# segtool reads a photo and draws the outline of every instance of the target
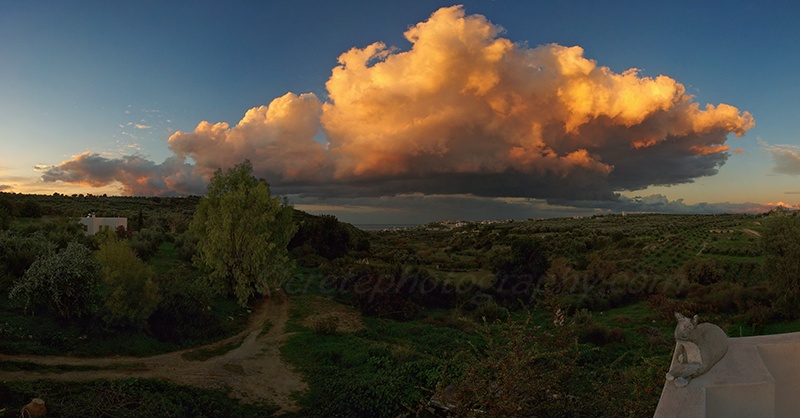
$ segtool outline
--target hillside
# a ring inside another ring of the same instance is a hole
[[[471,410],[494,411],[492,415],[591,416],[645,416],[653,413],[671,354],[675,310],[717,323],[731,336],[800,331],[800,317],[786,309],[785,285],[770,267],[777,255],[764,240],[793,239],[779,233],[798,218],[782,211],[759,215],[678,215],[634,214],[518,221],[432,223],[414,228],[362,231],[328,216],[316,216],[295,210],[296,234],[288,248],[297,267],[292,278],[282,283],[291,309],[272,349],[302,375],[308,389],[296,397],[299,416],[427,416],[431,396],[452,403],[454,417]],[[0,194],[0,211],[7,213],[7,232],[0,232],[3,264],[0,345],[4,354],[24,354],[25,361],[6,360],[2,366],[6,376],[23,369],[27,380],[44,373],[80,373],[80,380],[95,377],[143,376],[147,373],[92,369],[76,370],[72,362],[58,365],[40,361],[38,355],[84,357],[80,364],[103,363],[112,354],[143,357],[196,347],[241,334],[247,323],[248,311],[204,287],[203,274],[191,263],[194,247],[186,229],[199,198],[163,198]],[[41,310],[33,316],[7,294],[49,244],[63,249],[72,240],[95,250],[99,243],[82,235],[73,219],[86,212],[129,217],[130,231],[120,235],[152,271],[161,296],[145,328],[103,325],[96,317],[60,318]],[[57,382],[7,382],[0,388],[13,399],[37,396],[31,389],[51,394],[51,406],[68,417],[74,401],[60,396]],[[226,344],[202,356],[210,364],[221,363],[238,345]],[[78,400],[84,403],[100,402],[101,393],[89,388]],[[152,384],[143,379],[133,386],[145,391]],[[169,398],[183,389],[165,390]]]

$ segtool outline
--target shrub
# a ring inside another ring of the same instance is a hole
[[[715,260],[704,258],[695,258],[686,262],[682,268],[683,273],[684,273],[689,281],[693,283],[698,283],[704,285],[708,285],[716,283],[724,279],[724,269],[719,266]]]
[[[762,248],[765,258],[763,266],[765,275],[769,278],[779,296],[775,304],[777,312],[787,319],[794,319],[800,317],[800,217],[792,216],[772,220],[768,225],[762,237]]]
[[[133,235],[130,241],[130,246],[136,253],[141,260],[149,260],[158,250],[165,237],[163,233],[153,229],[144,228]]]
[[[96,255],[101,267],[101,291],[103,302],[100,311],[101,317],[106,323],[116,326],[131,326],[137,329],[146,329],[148,319],[157,306],[160,298],[157,284],[153,281],[154,275],[153,270],[137,257],[133,250],[123,241],[112,240],[101,245]]]
[[[760,332],[771,318],[773,313],[772,309],[757,301],[748,301],[748,306],[745,315],[745,322],[752,327],[755,331]]]
[[[7,273],[13,277],[21,277],[39,256],[52,252],[54,249],[52,245],[41,232],[26,236],[16,235],[9,232],[0,232],[0,269],[4,268]]]
[[[97,299],[96,288],[98,280],[98,264],[91,256],[90,250],[84,246],[77,243],[70,243],[65,250],[57,252],[50,252],[37,259],[25,273],[23,277],[16,282],[9,295],[10,299],[15,299],[24,303],[25,309],[33,311],[40,307],[45,307],[55,314],[63,318],[78,317],[93,311]]]
[[[180,344],[205,341],[218,337],[224,332],[219,318],[211,311],[212,292],[199,281],[192,278],[191,273],[185,266],[171,271],[158,282],[162,297],[160,301],[148,320],[150,329],[154,336],[161,341],[165,341]]]
[[[337,333],[339,326],[340,319],[338,315],[334,313],[327,313],[319,316],[313,319],[310,324],[310,327],[312,331],[318,334],[327,335],[332,335]]]
[[[30,200],[26,200],[19,208],[19,215],[24,218],[40,218],[43,214],[43,210],[40,204],[34,201]]]
[[[474,411],[482,411],[487,416],[518,417],[543,416],[582,416],[586,414],[581,380],[586,378],[580,372],[578,365],[579,354],[572,323],[563,317],[563,311],[556,308],[553,312],[553,320],[540,327],[535,327],[528,321],[511,323],[502,327],[498,335],[485,328],[486,349],[476,349],[466,354],[463,377],[455,384],[456,389],[453,401],[456,405],[455,416],[478,416]]]
[[[507,319],[510,313],[508,309],[499,305],[492,299],[478,306],[473,312],[474,317],[478,319],[483,319],[489,322],[502,321]]]

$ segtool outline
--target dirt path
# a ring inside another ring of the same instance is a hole
[[[744,228],[741,230],[747,233],[751,234],[757,237],[761,237],[761,233],[760,232],[749,229],[744,229]]]
[[[297,406],[291,396],[294,392],[303,392],[308,388],[301,376],[290,368],[282,359],[279,350],[288,335],[283,331],[289,316],[289,302],[284,298],[277,297],[262,302],[252,313],[246,329],[235,336],[201,347],[148,357],[124,357],[82,358],[47,356],[0,355],[0,360],[7,361],[28,362],[47,365],[82,365],[113,368],[108,370],[99,370],[58,373],[43,373],[28,371],[0,371],[0,380],[25,380],[48,379],[69,381],[78,380],[131,378],[161,378],[178,384],[213,389],[230,389],[232,395],[247,402],[254,403],[264,400],[277,404],[285,412],[297,412]],[[182,355],[191,351],[213,349],[237,341],[242,341],[241,345],[225,354],[202,361],[191,361],[184,359]],[[267,320],[273,324],[267,333],[262,335],[262,330]]]

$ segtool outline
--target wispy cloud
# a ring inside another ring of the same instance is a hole
[[[762,140],[759,140],[759,144],[769,153],[773,161],[773,170],[775,173],[791,175],[800,175],[800,146],[783,144],[772,145]]]

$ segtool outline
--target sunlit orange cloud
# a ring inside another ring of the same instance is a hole
[[[550,172],[564,176],[575,170],[587,170],[601,177],[609,174],[618,163],[620,144],[636,150],[680,158],[724,152],[729,148],[723,145],[729,132],[741,135],[754,125],[750,114],[724,104],[700,109],[681,84],[667,76],[641,77],[635,68],[618,74],[583,56],[583,49],[552,44],[529,48],[498,36],[501,30],[479,15],[466,16],[461,6],[439,9],[428,20],[410,28],[404,35],[413,45],[409,51],[398,52],[379,42],[343,53],[327,84],[331,102],[323,104],[322,122],[328,136],[338,179],[405,174],[413,175],[461,171],[465,166],[476,172],[503,172],[511,168],[524,172]],[[710,163],[707,174],[712,174],[717,163]],[[661,148],[655,146],[670,141]]]
[[[255,171],[277,182],[316,178],[324,173],[328,162],[321,145],[313,140],[319,129],[321,104],[314,94],[297,95],[289,93],[274,100],[268,105],[249,109],[237,125],[230,127],[227,122],[213,123],[202,121],[193,132],[176,132],[169,139],[169,146],[181,160],[189,158],[195,162],[198,172],[209,178],[217,169],[230,167],[248,158],[252,161]]]
[[[681,83],[665,75],[645,78],[636,68],[618,73],[586,57],[583,47],[552,44],[531,47],[502,37],[503,30],[480,15],[467,15],[461,6],[442,8],[404,33],[411,47],[405,51],[377,42],[342,53],[326,84],[328,101],[323,103],[313,94],[287,94],[266,105],[249,109],[237,124],[200,122],[192,132],[177,132],[168,139],[175,156],[160,164],[147,165],[137,157],[103,161],[83,155],[49,169],[44,180],[104,184],[116,179],[131,193],[199,193],[214,171],[250,159],[257,175],[268,179],[272,185],[293,187],[292,192],[324,196],[369,196],[413,193],[576,199],[614,199],[617,191],[690,182],[699,177],[713,175],[729,156],[728,135],[743,135],[755,125],[751,114],[726,104],[699,106]],[[144,185],[137,182],[146,167],[148,175],[161,176]],[[328,143],[316,142],[322,132]]]
[[[725,145],[708,146],[700,145],[695,145],[690,147],[690,150],[694,151],[696,155],[706,155],[718,153],[725,152],[729,150],[729,146]]]

